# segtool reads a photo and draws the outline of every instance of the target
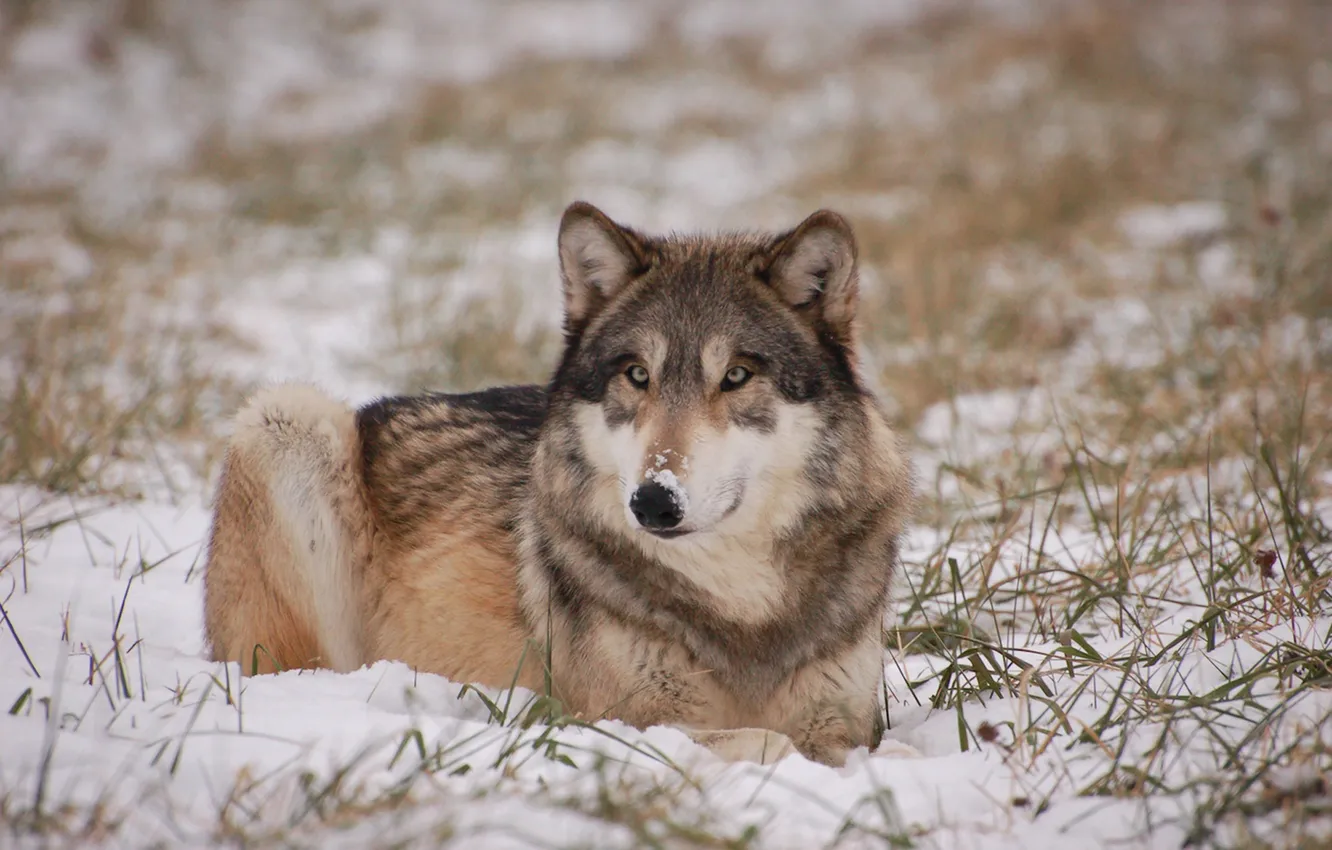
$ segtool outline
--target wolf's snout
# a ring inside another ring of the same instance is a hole
[[[682,521],[684,513],[676,493],[656,481],[649,481],[638,486],[631,497],[629,505],[631,511],[641,526],[648,531],[657,531],[673,529]]]

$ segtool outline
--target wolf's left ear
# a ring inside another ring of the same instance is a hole
[[[856,243],[850,224],[840,215],[829,210],[821,210],[812,214],[793,230],[776,238],[760,262],[760,273],[786,302],[800,313],[820,318],[844,341],[849,342],[857,310],[859,292]]]
[[[559,231],[559,257],[565,297],[566,330],[580,331],[613,295],[647,268],[647,254],[641,237],[633,231],[616,223],[591,204],[579,201],[570,205],[563,214]]]

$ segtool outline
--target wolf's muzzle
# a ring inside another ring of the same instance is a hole
[[[629,505],[630,510],[642,528],[651,532],[667,531],[678,526],[683,519],[684,513],[677,501],[675,494],[664,486],[654,481],[649,481],[638,486],[631,497]]]

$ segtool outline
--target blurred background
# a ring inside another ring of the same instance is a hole
[[[1208,453],[1252,442],[1255,426],[1282,429],[1281,399],[1298,396],[1314,418],[1299,427],[1332,430],[1326,384],[1332,352],[1332,6],[1320,0],[1067,0],[830,0],[776,3],[578,0],[0,0],[0,482],[33,482],[58,491],[193,491],[215,468],[226,417],[258,381],[310,378],[354,402],[391,391],[544,380],[559,345],[555,226],[566,203],[586,198],[622,221],[649,230],[789,227],[820,206],[844,212],[857,228],[864,265],[866,359],[896,421],[926,450],[953,438],[959,420],[1003,432],[1077,423],[1081,441],[1149,447],[1182,469],[1203,459],[1199,413],[1207,412]],[[943,494],[942,474],[979,491],[1003,491],[996,462],[1039,479],[1059,466],[1058,439],[968,470],[966,455],[923,451],[924,488]]]

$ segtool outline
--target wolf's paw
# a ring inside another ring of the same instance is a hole
[[[682,729],[692,740],[708,749],[722,760],[730,762],[751,762],[762,765],[772,764],[798,751],[789,737],[782,733],[758,728],[739,728],[723,730],[708,730]]]
[[[922,758],[923,754],[916,748],[901,741],[885,738],[873,753],[874,757],[907,758]]]

